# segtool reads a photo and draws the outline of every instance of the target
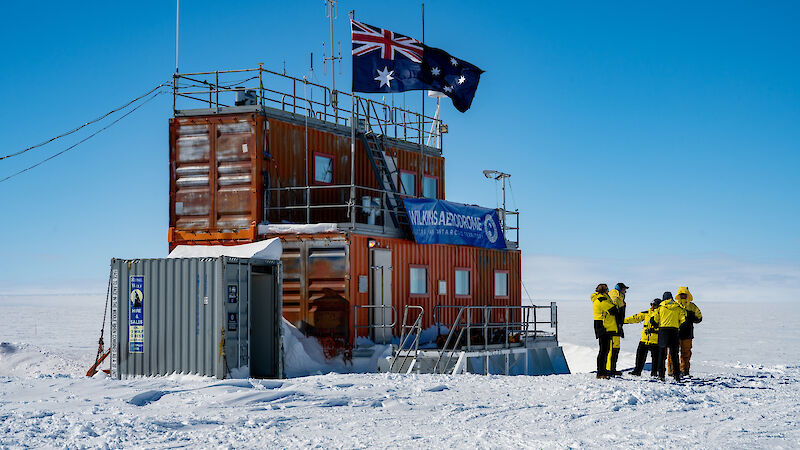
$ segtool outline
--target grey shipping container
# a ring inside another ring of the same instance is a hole
[[[166,375],[175,373],[211,376],[222,379],[248,376],[256,378],[279,378],[283,376],[281,351],[282,269],[281,262],[221,256],[212,258],[174,258],[129,260],[111,259],[111,376],[118,379],[136,376]]]

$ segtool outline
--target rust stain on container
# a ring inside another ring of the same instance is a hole
[[[266,219],[272,222],[317,223],[322,222],[349,222],[345,207],[313,208],[309,218],[305,209],[286,210],[285,206],[304,206],[308,195],[312,205],[345,205],[350,197],[349,188],[324,187],[350,184],[351,137],[348,130],[302,124],[302,117],[295,122],[265,117],[261,112],[176,117],[170,120],[170,170],[169,237],[170,249],[181,242],[202,241],[207,243],[232,241],[242,243],[257,239],[257,225]],[[387,154],[395,161],[397,169],[415,173],[414,193],[422,192],[423,181],[419,176],[419,168],[423,158],[414,146],[387,141]],[[356,138],[355,167],[355,185],[378,189],[377,182],[361,141]],[[424,174],[437,178],[438,199],[444,197],[444,157],[427,154]],[[334,166],[330,184],[314,181],[314,154],[331,157]],[[356,188],[357,203],[365,196],[380,197],[379,193],[363,188]],[[266,189],[297,187],[307,185],[314,188],[275,192]]]

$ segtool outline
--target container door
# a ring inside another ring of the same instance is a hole
[[[273,266],[254,266],[251,274],[250,335],[250,376],[254,378],[275,378],[279,376],[279,369],[278,371],[280,346],[279,310],[277,294],[278,286],[278,279]]]
[[[370,249],[370,305],[376,306],[371,311],[370,317],[372,328],[372,338],[375,343],[384,344],[390,343],[393,335],[391,326],[393,321],[392,304],[392,254],[390,249]]]

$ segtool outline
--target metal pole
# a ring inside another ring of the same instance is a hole
[[[350,166],[350,201],[351,229],[355,228],[356,201],[355,180],[355,145],[356,123],[356,107],[355,96],[354,93],[351,97],[351,131]]]
[[[502,228],[504,236],[505,236],[506,228],[506,207],[505,188],[506,182],[505,184],[506,177],[502,177],[502,203],[503,207],[502,222]]]
[[[176,61],[175,66],[176,64],[175,74],[179,73],[179,6],[180,0],[176,0],[176,56]]]
[[[422,104],[421,108],[422,114],[419,130],[420,136],[420,148],[421,162],[419,172],[419,182],[422,189],[419,189],[423,192],[417,192],[417,197],[421,196],[418,194],[424,193],[424,168],[426,160],[425,161],[424,147],[425,139],[424,141],[425,119],[425,90],[422,90],[421,95],[421,100]],[[421,4],[422,36],[422,44],[424,45],[425,38],[424,7],[424,3]]]
[[[332,70],[331,69],[332,83],[332,91],[336,93],[335,82],[335,65],[336,59],[334,53],[333,31],[334,9],[336,4],[336,0],[326,0],[328,8],[328,12],[330,20],[330,42]]]

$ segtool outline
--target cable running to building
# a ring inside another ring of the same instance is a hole
[[[0,180],[0,183],[4,182],[14,177],[30,170],[72,149],[109,128],[138,109],[151,101],[160,95],[164,94],[165,90],[156,92],[144,101],[133,108],[107,125],[83,139],[61,151],[43,160],[38,162]],[[165,85],[161,84],[156,89]]]
[[[87,122],[80,126],[54,137],[36,145],[27,148],[18,152],[10,154],[4,156],[0,156],[0,160],[2,160],[23,154],[34,149],[45,145],[54,141],[72,134],[113,114],[127,107],[157,90],[162,87],[169,85],[169,83],[162,83],[140,96],[133,99],[121,106],[91,121]]]

